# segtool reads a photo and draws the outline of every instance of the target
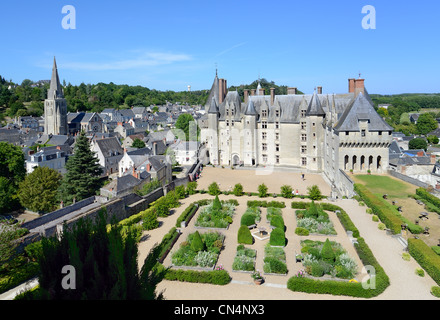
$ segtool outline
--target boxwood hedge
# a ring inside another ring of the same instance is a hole
[[[410,238],[408,241],[408,250],[411,255],[419,264],[432,278],[436,283],[440,285],[440,256],[437,255],[423,240],[419,239],[414,239]]]

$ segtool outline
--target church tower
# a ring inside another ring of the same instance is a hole
[[[56,61],[54,56],[53,68],[52,71],[52,75],[50,85],[48,92],[47,98],[44,103],[44,109],[45,125],[44,130],[45,134],[60,135],[68,135],[67,114],[67,106],[66,101],[64,98],[63,91],[60,82],[57,69]]]

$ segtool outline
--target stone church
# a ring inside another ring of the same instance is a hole
[[[344,184],[349,183],[348,172],[386,172],[388,165],[388,148],[392,141],[392,128],[376,112],[364,84],[364,79],[348,79],[348,93],[338,94],[323,94],[321,86],[312,94],[297,94],[297,88],[288,88],[287,95],[275,95],[275,89],[270,89],[270,94],[266,94],[259,84],[257,89],[245,90],[243,101],[237,91],[227,91],[226,80],[218,78],[216,73],[206,107],[208,115],[207,127],[201,130],[201,142],[205,143],[209,152],[210,162],[215,165],[236,166],[297,168],[303,172],[323,173],[333,187],[337,188],[341,194],[346,195]]]
[[[67,111],[67,107],[66,100],[64,97],[62,86],[61,86],[58,74],[56,60],[54,58],[50,87],[48,91],[47,98],[44,103],[44,116],[45,120],[44,125],[44,130],[45,134],[50,135],[68,135]]]

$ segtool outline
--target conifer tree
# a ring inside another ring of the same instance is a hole
[[[73,202],[74,199],[78,201],[94,195],[100,186],[100,176],[102,173],[102,169],[97,161],[99,161],[94,155],[90,148],[90,144],[84,132],[81,132],[80,136],[77,138],[73,156],[69,158],[66,164],[66,169],[67,171],[62,181],[61,188],[61,197],[65,204],[69,204]]]

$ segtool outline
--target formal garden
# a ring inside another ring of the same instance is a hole
[[[324,211],[320,205],[312,201],[308,209],[302,210],[296,210],[297,225],[296,234],[301,235],[317,234],[330,235],[335,235],[337,234],[334,228],[333,224],[330,220],[328,214]]]

